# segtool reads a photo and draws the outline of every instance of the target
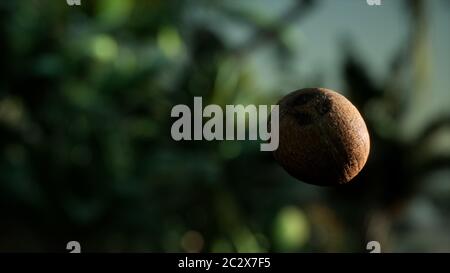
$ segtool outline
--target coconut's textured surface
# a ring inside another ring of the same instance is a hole
[[[344,184],[350,181],[361,171],[367,160],[370,148],[370,141],[368,131],[364,121],[357,109],[343,96],[331,90],[320,88],[309,88],[292,92],[283,98],[279,103],[280,108],[279,131],[279,147],[274,153],[275,158],[287,172],[298,179],[307,183],[326,186]]]

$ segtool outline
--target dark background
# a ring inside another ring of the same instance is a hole
[[[450,42],[448,32],[450,6],[447,1],[436,0],[384,1],[381,7],[368,6],[363,0],[335,1],[200,1],[81,0],[81,6],[69,6],[63,1],[0,1],[0,252],[65,251],[66,243],[73,240],[81,242],[82,251],[138,252],[364,252],[368,241],[379,240],[383,251],[431,252],[450,251],[450,130],[449,96]],[[290,91],[310,86],[321,86],[337,90],[347,96],[363,114],[369,128],[372,144],[368,164],[351,185],[335,188],[323,188],[302,183],[287,175],[268,152],[259,152],[259,143],[254,141],[216,141],[176,142],[170,137],[171,109],[176,104],[192,104],[193,96],[202,96],[205,104],[273,104]]]

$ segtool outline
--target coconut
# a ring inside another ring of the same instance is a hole
[[[370,149],[370,138],[365,122],[356,107],[342,95],[332,90],[321,88],[307,88],[292,92],[279,101],[279,148],[273,152],[276,160],[289,174],[298,179],[307,183],[324,186],[331,186],[349,183],[363,168],[367,160]]]

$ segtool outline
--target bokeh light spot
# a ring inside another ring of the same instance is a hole
[[[181,240],[181,245],[184,251],[188,252],[189,253],[196,253],[200,252],[203,248],[204,244],[204,240],[202,235],[199,232],[191,230],[184,234]]]
[[[93,56],[99,60],[102,61],[110,61],[117,57],[118,51],[118,47],[116,41],[111,37],[107,35],[102,34],[97,36],[93,39],[91,47]]]
[[[293,206],[288,206],[281,209],[276,218],[275,223],[275,237],[278,247],[283,251],[289,251],[300,248],[302,246],[306,243],[309,237],[310,233],[310,228],[307,219],[306,215],[299,209]]]
[[[160,30],[157,37],[157,42],[159,47],[162,51],[165,56],[169,58],[173,58],[178,56],[181,52],[182,48],[182,42],[177,30],[175,28],[171,27],[164,27],[160,29]]]

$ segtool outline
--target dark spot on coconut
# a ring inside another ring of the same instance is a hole
[[[303,126],[309,125],[310,124],[314,122],[315,120],[314,116],[306,112],[301,111],[297,111],[293,113],[293,115],[298,125]]]
[[[315,105],[315,110],[316,110],[318,115],[321,116],[322,116],[328,113],[331,109],[332,103],[330,99],[326,96],[325,95],[321,95],[320,98]]]
[[[318,94],[312,93],[305,93],[297,96],[290,104],[291,107],[300,106],[304,105],[311,101],[316,99],[318,96]]]
[[[294,99],[286,104],[288,111],[295,119],[300,126],[305,126],[313,123],[320,119],[321,117],[330,112],[332,103],[330,99],[325,94],[311,93],[305,93],[299,95]]]

